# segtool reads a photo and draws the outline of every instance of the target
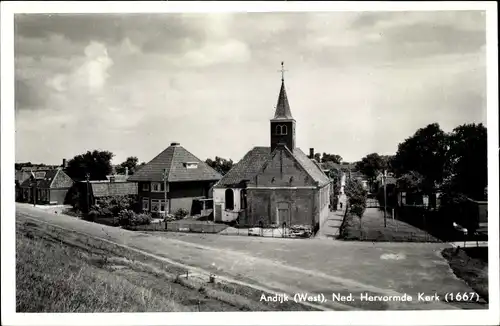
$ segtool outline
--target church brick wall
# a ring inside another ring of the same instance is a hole
[[[290,153],[285,150],[276,151],[274,156],[252,181],[250,185],[257,187],[294,187],[315,186],[314,182],[298,163],[296,160],[291,157]]]
[[[277,222],[277,205],[280,203],[289,203],[291,225],[302,225],[313,226],[319,219],[319,211],[318,207],[319,201],[319,191],[316,189],[248,189],[247,193],[249,205],[247,220],[242,224],[251,225],[257,225],[261,219],[265,225],[270,225]]]

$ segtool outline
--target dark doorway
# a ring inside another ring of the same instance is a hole
[[[225,208],[228,210],[234,210],[234,193],[232,189],[226,189],[225,194]]]

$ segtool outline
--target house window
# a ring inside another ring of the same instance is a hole
[[[149,211],[149,198],[143,197],[142,200],[142,209],[145,211]]]
[[[46,173],[47,172],[42,171],[38,171],[33,174],[35,174],[35,178],[38,179],[43,179],[45,177]]]
[[[198,163],[196,162],[188,162],[184,163],[184,164],[187,169],[196,169],[198,167]]]
[[[154,211],[161,212],[165,212],[166,204],[165,200],[153,199],[151,201],[151,210]]]
[[[164,192],[165,189],[164,184],[163,182],[155,182],[153,183],[152,184],[152,192]]]
[[[234,210],[234,193],[232,189],[226,189],[225,194],[225,206],[226,210]]]
[[[285,125],[277,125],[276,128],[276,134],[279,135],[287,135],[287,126]]]
[[[142,191],[149,191],[149,183],[143,183],[142,186]]]

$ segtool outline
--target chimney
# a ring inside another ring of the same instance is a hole
[[[309,151],[309,158],[312,159],[314,158],[314,148],[310,148]]]
[[[129,173],[128,167],[125,167],[125,176],[128,177],[128,173]]]
[[[67,168],[67,163],[65,158],[63,158],[62,161],[62,167],[63,169]]]

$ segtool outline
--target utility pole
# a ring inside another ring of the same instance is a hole
[[[37,182],[36,178],[34,178],[33,187],[33,203],[34,207],[36,206],[37,192]]]
[[[87,215],[90,211],[90,189],[89,184],[90,174],[88,173],[86,173],[86,185],[87,189],[86,193],[87,193],[86,199],[87,203]]]
[[[164,187],[164,216],[165,226],[165,230],[167,230],[167,169],[164,169],[163,177]],[[161,209],[161,204],[160,207]]]
[[[384,170],[383,178],[384,188],[384,227],[388,226],[387,225],[386,221],[387,219],[387,199],[386,190],[386,186],[387,170]]]

